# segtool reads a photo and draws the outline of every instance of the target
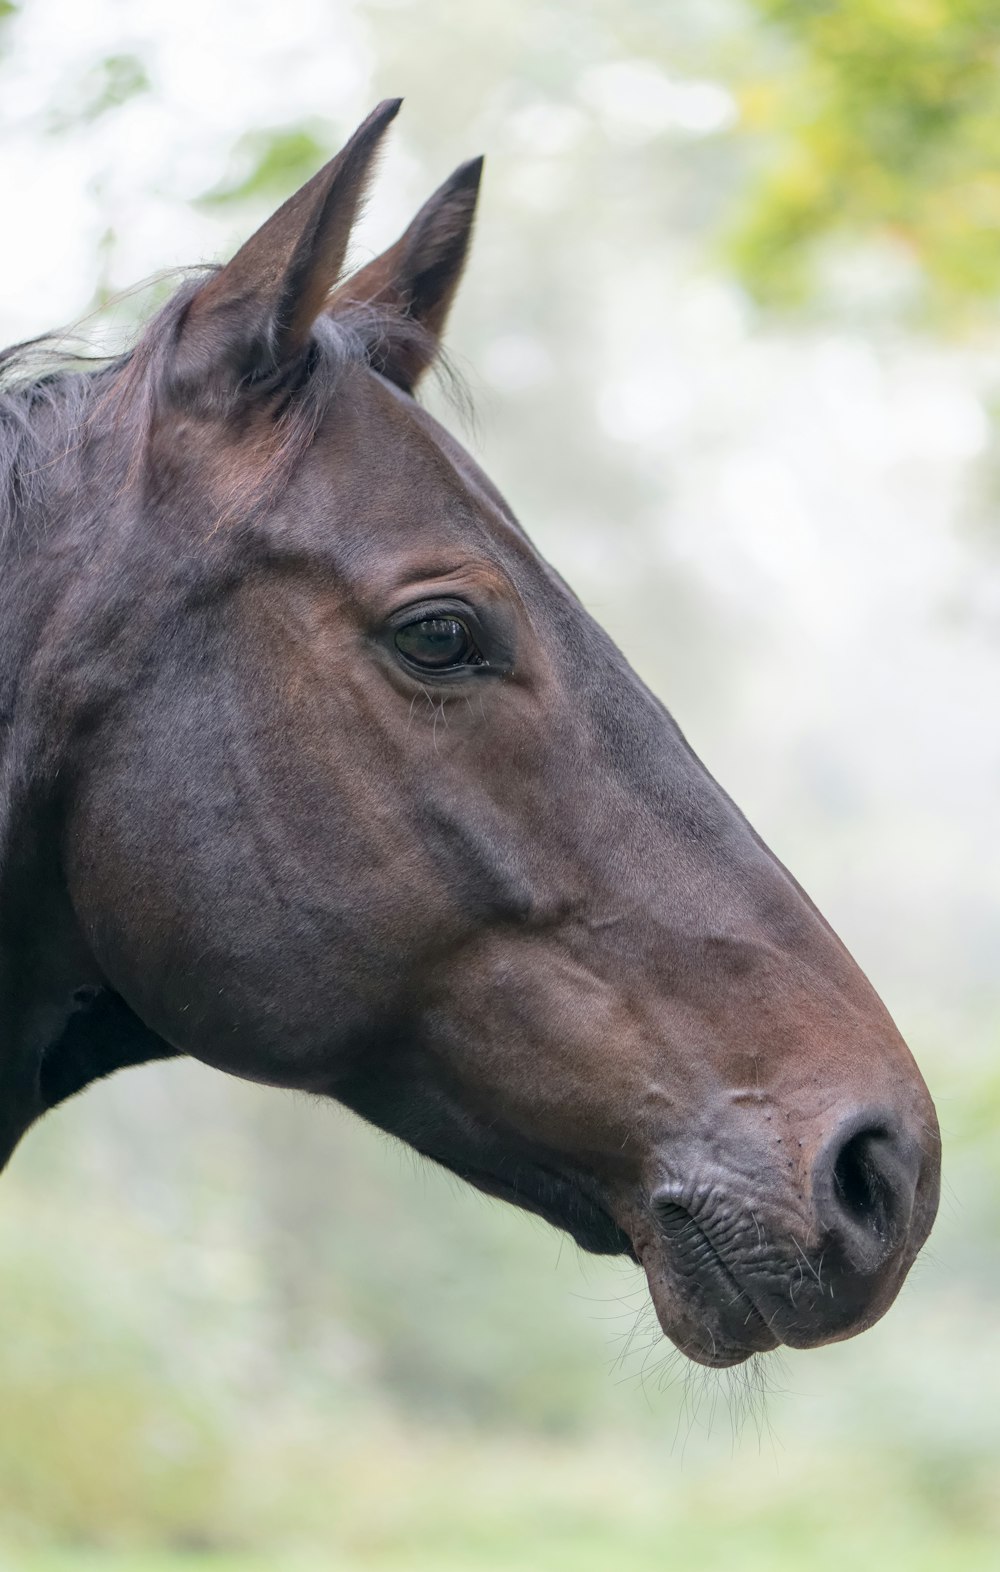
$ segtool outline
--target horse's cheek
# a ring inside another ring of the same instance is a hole
[[[226,874],[227,848],[224,839],[215,840],[208,830],[213,818],[209,791],[183,782],[183,766],[158,768],[158,750],[141,747],[141,739],[125,735],[114,764],[94,772],[83,786],[69,814],[63,855],[70,897],[87,944],[107,980],[149,1027],[186,1052],[207,1010],[202,981],[212,957],[224,947],[229,915],[217,893]]]

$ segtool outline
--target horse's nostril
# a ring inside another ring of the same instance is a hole
[[[853,1267],[864,1274],[875,1271],[893,1254],[905,1235],[912,1210],[919,1166],[917,1152],[905,1138],[895,1132],[886,1119],[853,1118],[842,1126],[818,1164],[815,1179],[816,1204],[819,1216]]]
[[[888,1225],[888,1199],[886,1181],[878,1163],[878,1146],[888,1138],[884,1129],[863,1130],[852,1136],[842,1148],[834,1164],[833,1175],[834,1194],[840,1205],[851,1219],[881,1235],[886,1233]]]

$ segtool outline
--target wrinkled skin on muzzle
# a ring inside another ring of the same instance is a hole
[[[664,1333],[696,1361],[724,1366],[780,1344],[807,1346],[853,1335],[886,1311],[929,1231],[938,1201],[939,1139],[932,1102],[913,1060],[873,989],[809,900],[690,751],[675,723],[532,545],[487,477],[411,396],[464,261],[475,188],[465,168],[417,219],[417,240],[393,248],[325,305],[330,282],[316,191],[205,285],[173,323],[167,388],[147,443],[142,510],[125,491],[105,526],[114,542],[63,629],[88,724],[75,730],[59,838],[79,965],[68,980],[119,1009],[120,1061],[183,1052],[237,1075],[334,1097],[484,1190],[547,1217],[588,1249],[639,1259]],[[275,488],[266,463],[277,415],[274,371],[218,392],[257,341],[332,383],[320,419]],[[94,1062],[77,1008],[43,1046],[38,1111],[111,1065]],[[423,334],[351,359],[340,328],[361,301],[414,316]],[[292,251],[302,322],[285,350],[276,349],[275,281],[289,278]],[[253,507],[214,529],[234,481],[263,469]],[[109,609],[131,600],[144,613],[114,622],[114,675],[108,675]]]

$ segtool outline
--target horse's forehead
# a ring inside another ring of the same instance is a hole
[[[319,462],[320,484],[348,494],[361,493],[375,505],[383,495],[394,499],[401,490],[436,501],[442,492],[461,491],[462,482],[434,428],[412,400],[396,393],[384,380],[363,366],[348,368],[324,418],[314,452]]]
[[[352,559],[359,550],[367,559],[389,550],[417,560],[424,554],[456,553],[469,559],[487,561],[516,581],[547,570],[502,496],[472,457],[426,410],[375,373],[359,369],[327,415],[315,451],[317,468],[312,483],[313,498],[322,507],[329,496],[340,528],[354,538],[343,541]]]

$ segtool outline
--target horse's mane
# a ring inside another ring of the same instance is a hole
[[[96,354],[75,331],[50,333],[0,350],[0,546],[44,503],[46,481],[90,439],[110,434],[109,461],[116,468],[115,484],[140,472],[156,413],[163,405],[179,323],[190,301],[211,270],[189,271],[164,305],[139,332],[133,345],[117,356]],[[359,364],[379,368],[392,345],[418,345],[428,358],[444,363],[434,337],[408,317],[388,309],[351,303],[316,324],[305,373],[274,421],[275,441],[264,465],[231,503],[244,508],[273,490],[312,440],[336,393],[346,366]]]
[[[21,521],[29,516],[43,492],[46,473],[65,453],[85,418],[95,387],[114,363],[71,350],[61,334],[50,334],[0,351],[0,543],[10,536]]]

